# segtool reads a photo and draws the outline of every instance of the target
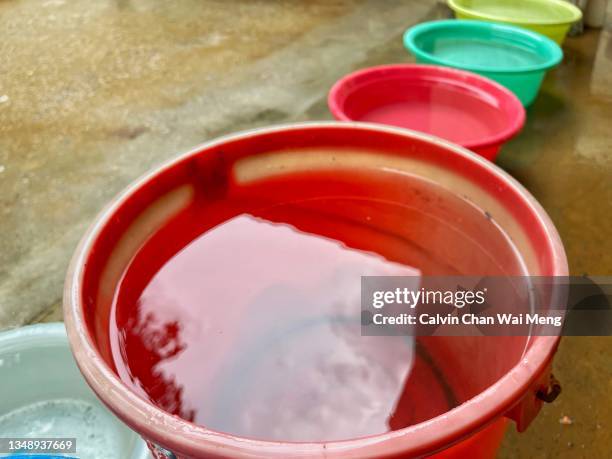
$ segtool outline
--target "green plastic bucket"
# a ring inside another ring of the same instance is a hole
[[[582,18],[582,12],[575,5],[562,0],[448,0],[448,4],[458,19],[473,19],[499,22],[523,27],[544,35],[558,43],[562,44],[572,24]]]
[[[555,42],[540,34],[519,27],[472,20],[442,20],[422,23],[407,30],[404,36],[404,45],[416,58],[417,62],[452,67],[474,72],[496,81],[514,92],[524,106],[528,106],[535,100],[546,72],[560,63],[563,57],[562,50]]]

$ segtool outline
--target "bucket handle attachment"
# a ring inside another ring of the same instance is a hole
[[[552,373],[551,373],[549,377],[549,383],[547,387],[542,389],[538,390],[536,394],[537,398],[547,403],[552,403],[561,394],[562,388],[560,382],[556,379]]]
[[[550,403],[557,399],[561,391],[561,383],[551,374],[551,367],[550,363],[548,367],[534,383],[524,397],[505,414],[506,417],[515,421],[518,432],[524,432],[540,411],[543,403]]]

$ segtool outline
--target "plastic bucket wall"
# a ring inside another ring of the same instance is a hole
[[[519,75],[515,74],[510,75],[508,74],[483,71],[479,73],[492,79],[503,85],[512,89],[512,90],[523,104],[524,106],[528,107],[534,102],[539,92],[541,85],[546,73],[545,71],[537,72],[527,72]]]
[[[483,209],[488,209],[513,240],[531,275],[567,275],[567,261],[557,232],[541,207],[518,182],[486,160],[456,145],[416,132],[363,123],[310,123],[262,129],[223,138],[200,147],[170,162],[137,181],[107,206],[83,238],[74,256],[67,276],[64,299],[65,322],[75,358],[84,376],[96,393],[123,421],[149,441],[159,457],[199,458],[306,457],[346,458],[415,457],[437,454],[439,458],[492,457],[499,446],[508,417],[523,431],[543,404],[536,393],[547,388],[551,362],[559,341],[558,337],[456,337],[451,340],[424,339],[420,342],[445,374],[454,378],[451,383],[456,396],[463,403],[442,415],[420,424],[365,438],[323,443],[293,443],[253,440],[213,431],[170,415],[131,391],[115,374],[103,344],[97,341],[98,330],[108,319],[108,308],[120,276],[141,243],[192,196],[186,191],[205,180],[198,172],[201,162],[221,159],[242,179],[314,168],[356,167],[361,168],[383,167],[416,174],[464,195]],[[320,152],[336,152],[331,160]]]
[[[501,22],[517,26],[520,26],[548,37],[559,45],[562,45],[571,26],[571,24],[566,24],[549,26],[541,25],[530,25],[509,21],[493,21],[496,22]],[[487,18],[476,15],[465,13],[456,12],[455,14],[457,19],[472,20],[487,20]]]
[[[469,19],[484,20],[509,24],[523,27],[546,36],[561,46],[572,24],[580,20],[583,13],[574,5],[562,0],[523,0],[502,2],[494,0],[448,0],[449,5],[458,19]]]

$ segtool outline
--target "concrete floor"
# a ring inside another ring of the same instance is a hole
[[[0,53],[3,61],[0,74],[0,329],[41,321],[59,320],[63,277],[70,256],[81,234],[102,205],[132,180],[156,164],[199,143],[231,131],[280,122],[330,118],[325,105],[326,90],[343,74],[366,65],[411,61],[401,47],[401,32],[415,22],[448,15],[446,8],[433,0],[202,1],[121,0],[92,2],[85,0],[1,1]],[[537,103],[529,110],[526,130],[504,149],[498,163],[524,183],[547,209],[563,237],[573,274],[612,275],[612,31],[588,31],[582,37],[567,39],[563,66],[549,74]],[[499,457],[575,458],[610,457],[612,449],[612,338],[569,338],[563,340],[554,369],[563,386],[563,396],[544,410],[525,434],[509,432]],[[558,423],[563,414],[573,418],[572,426]]]

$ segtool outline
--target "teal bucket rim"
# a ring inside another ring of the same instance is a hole
[[[418,58],[423,58],[434,64],[447,66],[458,67],[465,70],[479,72],[515,74],[546,71],[558,65],[563,60],[563,52],[559,45],[549,38],[541,34],[516,26],[485,21],[452,19],[446,20],[430,21],[418,24],[406,30],[403,36],[403,43],[405,48]],[[477,39],[483,31],[493,31],[515,37],[514,41],[495,36],[493,42],[502,42],[516,45],[518,41],[536,46],[537,55],[549,57],[544,63],[519,67],[492,67],[459,63],[452,60],[439,58],[434,54],[425,51],[417,45],[416,41],[419,36],[440,30],[446,30],[450,28],[461,29],[475,32],[469,35]]]

